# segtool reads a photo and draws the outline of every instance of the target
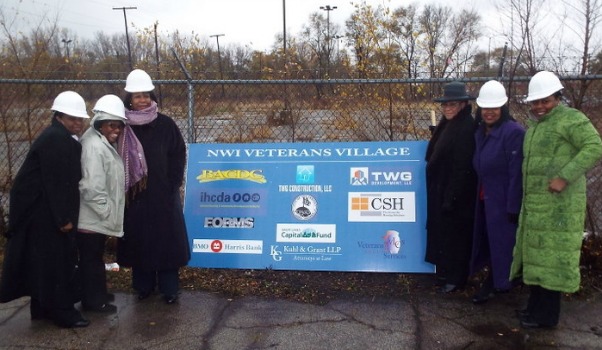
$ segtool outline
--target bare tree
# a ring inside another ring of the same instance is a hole
[[[602,67],[591,64],[592,54],[600,51],[602,40],[599,35],[595,37],[596,31],[599,26],[602,19],[602,0],[584,0],[572,1],[562,0],[567,10],[567,26],[577,39],[580,47],[575,47],[575,52],[578,52],[580,57],[578,68],[579,75],[592,74],[598,74],[602,71]],[[589,80],[582,80],[576,90],[569,86],[567,90],[571,95],[574,107],[579,108],[582,106],[587,90],[593,81]]]
[[[418,19],[418,12],[415,5],[410,5],[406,7],[401,7],[394,10],[393,15],[392,31],[396,35],[399,48],[400,54],[404,61],[405,75],[409,78],[418,78],[418,39],[421,34]]]
[[[480,16],[473,10],[462,10],[458,13],[454,14],[452,9],[448,7],[432,5],[426,5],[419,18],[423,38],[422,44],[426,53],[426,60],[429,73],[431,77],[437,77],[442,78],[448,76],[454,72],[463,72],[466,63],[472,59],[474,49],[472,44],[479,38]]]
[[[442,77],[444,73],[439,68],[442,57],[438,56],[439,49],[442,44],[451,8],[447,8],[433,5],[427,5],[424,8],[419,18],[419,22],[424,36],[422,43],[422,45],[426,53],[426,59],[429,75],[432,77]]]
[[[346,22],[346,36],[354,56],[358,78],[366,78],[370,75],[373,59],[376,53],[376,48],[380,39],[377,34],[379,25],[382,23],[380,11],[382,10],[381,6],[375,9],[364,2],[360,4],[354,4],[355,10]]]

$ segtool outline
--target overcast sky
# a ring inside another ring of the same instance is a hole
[[[132,25],[138,28],[149,28],[158,21],[158,31],[163,34],[171,33],[177,29],[184,34],[196,33],[205,37],[217,34],[226,34],[219,38],[220,46],[238,43],[259,50],[268,50],[275,41],[275,36],[283,31],[283,0],[95,0],[0,0],[0,8],[6,19],[17,18],[11,30],[26,30],[28,26],[37,25],[44,16],[51,21],[57,17],[59,26],[73,30],[79,38],[93,38],[94,33],[101,31],[109,34],[126,32],[123,11],[112,8],[131,7],[138,8],[126,11],[128,25],[131,35],[135,30]],[[354,10],[350,0],[286,0],[286,13],[287,35],[297,35],[303,24],[307,23],[311,13],[321,11],[319,7],[327,5],[338,8],[330,12],[330,21],[344,29],[344,22]],[[483,23],[488,25],[497,20],[493,11],[492,0],[471,0],[459,2],[457,0],[426,0],[413,2],[420,5],[428,3],[438,3],[456,7],[458,3],[465,8],[473,7],[479,9],[484,19]],[[411,3],[404,0],[364,0],[369,4],[375,6],[382,4],[394,8]]]

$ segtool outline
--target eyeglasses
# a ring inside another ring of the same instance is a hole
[[[459,106],[461,102],[455,101],[451,101],[453,102],[443,102],[440,104],[441,108],[445,109],[446,108],[455,108]]]

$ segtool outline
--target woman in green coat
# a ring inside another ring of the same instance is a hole
[[[559,79],[551,72],[543,71],[534,75],[530,80],[527,101],[531,106],[531,118],[524,142],[523,179],[523,199],[510,276],[511,280],[521,278],[531,289],[526,309],[517,311],[522,326],[526,328],[547,328],[556,326],[559,320],[561,292],[571,293],[578,290],[580,283],[579,265],[584,226],[586,203],[586,172],[593,167],[602,155],[602,143],[599,134],[588,118],[578,110],[560,104],[562,85]]]

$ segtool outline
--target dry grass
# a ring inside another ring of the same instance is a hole
[[[322,305],[332,300],[343,298],[394,298],[415,293],[422,293],[433,289],[430,276],[416,274],[354,272],[303,271],[248,270],[193,268],[188,267],[181,269],[180,280],[182,289],[210,292],[229,297],[257,296],[275,298]],[[602,292],[602,238],[587,240],[584,245],[583,260],[588,263],[582,267],[582,287],[579,292],[566,296],[579,300],[586,300],[594,294]],[[118,271],[107,272],[109,289],[115,292],[131,292],[131,269],[123,268]],[[479,283],[480,275],[469,281],[469,286],[462,293],[468,297],[474,293]],[[109,241],[106,257],[107,262],[115,261],[113,242]],[[0,252],[0,268],[4,257],[4,248]],[[0,244],[4,247],[5,238],[1,237]]]

